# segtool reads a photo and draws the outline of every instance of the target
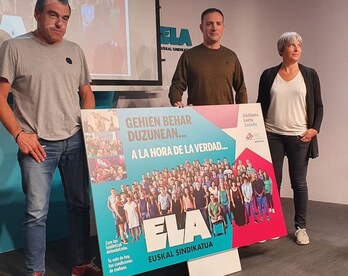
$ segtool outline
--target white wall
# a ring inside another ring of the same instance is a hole
[[[321,131],[319,135],[320,157],[310,161],[308,179],[311,200],[348,204],[348,172],[347,168],[348,156],[345,152],[345,139],[348,135],[346,103],[348,99],[347,89],[348,85],[348,71],[347,67],[348,55],[347,47],[348,43],[348,17],[346,13],[348,9],[348,2],[340,0],[216,0],[175,0],[160,0],[161,6],[161,25],[179,28],[188,28],[194,45],[201,43],[202,37],[199,28],[201,11],[209,7],[216,7],[221,9],[225,16],[225,33],[223,39],[223,45],[233,49],[239,57],[244,71],[250,102],[256,101],[259,76],[264,69],[280,63],[282,59],[277,55],[276,42],[281,34],[286,31],[296,31],[301,35],[304,41],[302,58],[301,62],[306,65],[315,68],[320,76],[324,106],[324,118]],[[160,91],[155,98],[134,100],[120,99],[116,107],[159,106],[169,106],[167,97],[168,87],[178,59],[181,53],[175,52],[162,51],[162,57],[167,60],[163,63],[163,87],[151,89]],[[285,173],[283,183],[282,196],[288,197],[292,196],[287,173]]]

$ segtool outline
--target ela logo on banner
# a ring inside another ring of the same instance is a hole
[[[182,46],[186,44],[186,46],[192,46],[192,43],[190,35],[188,29],[181,29],[180,32],[179,36],[177,36],[177,28],[173,27],[168,27],[162,26],[160,27],[161,39],[161,44],[168,45],[168,44],[174,46]]]

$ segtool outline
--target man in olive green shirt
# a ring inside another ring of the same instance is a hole
[[[170,101],[173,106],[183,107],[185,105],[182,100],[183,93],[188,88],[188,96],[187,105],[211,105],[241,103],[248,103],[247,91],[245,86],[243,72],[237,56],[233,51],[221,45],[220,42],[224,29],[224,17],[221,11],[214,8],[206,9],[202,14],[200,28],[203,35],[203,43],[184,52],[180,58],[169,90],[169,97]]]

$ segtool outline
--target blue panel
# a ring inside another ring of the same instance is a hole
[[[103,109],[112,108],[114,103],[115,92],[111,91],[104,91],[102,92],[96,92],[94,93],[96,101],[96,108],[99,109]]]

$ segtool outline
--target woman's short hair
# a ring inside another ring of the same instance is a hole
[[[278,40],[277,45],[278,52],[280,56],[282,56],[284,49],[287,44],[292,42],[297,41],[301,44],[303,43],[302,38],[298,33],[294,32],[286,32],[282,34]]]

